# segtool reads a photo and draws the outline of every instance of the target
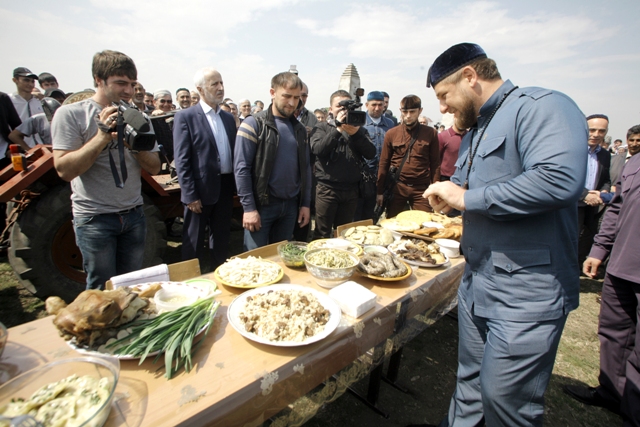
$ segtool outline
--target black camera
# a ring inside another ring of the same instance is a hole
[[[124,101],[120,101],[120,103],[113,103],[118,109],[117,127],[123,126],[123,134],[124,140],[129,146],[132,151],[149,151],[154,148],[156,139],[154,131],[146,117],[138,110],[132,107]]]
[[[355,126],[361,126],[366,124],[366,113],[363,111],[356,111],[363,105],[360,101],[360,97],[364,95],[364,88],[357,88],[355,95],[355,100],[344,100],[339,102],[339,106],[346,110],[347,114],[344,122],[340,122],[336,120],[336,123],[340,125],[345,124]]]

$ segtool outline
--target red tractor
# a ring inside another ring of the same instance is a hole
[[[70,302],[86,287],[81,254],[75,242],[72,220],[70,184],[59,178],[54,168],[52,147],[40,145],[31,149],[26,155],[28,167],[26,171],[16,172],[11,165],[0,172],[0,202],[7,202],[7,227],[2,237],[9,243],[8,255],[9,261],[21,284],[28,290],[43,300],[49,296],[56,295]],[[143,171],[142,175],[145,216],[147,220],[147,233],[144,260],[144,267],[161,263],[166,244],[166,231],[165,220],[183,215],[183,207],[180,201],[180,190],[177,183],[171,183],[170,175],[152,176]]]

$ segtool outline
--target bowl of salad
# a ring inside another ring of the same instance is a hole
[[[299,268],[305,266],[304,260],[304,256],[307,251],[307,243],[298,241],[290,241],[279,244],[277,248],[279,256],[284,264],[289,267]]]

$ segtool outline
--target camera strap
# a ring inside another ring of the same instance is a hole
[[[118,114],[117,119],[117,138],[118,150],[120,161],[120,167],[122,176],[122,180],[121,182],[119,176],[110,148],[109,151],[109,159],[111,171],[114,178],[115,183],[118,188],[123,188],[128,176],[127,172],[124,149],[124,119],[122,114]]]

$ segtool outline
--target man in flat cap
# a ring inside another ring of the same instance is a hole
[[[38,90],[35,87],[35,82],[38,78],[38,76],[25,67],[19,67],[13,70],[13,81],[16,86],[16,92],[9,95],[22,122],[37,114],[43,113],[44,111],[39,99],[31,93]],[[37,144],[41,144],[44,142],[37,136],[35,138],[27,137],[23,140],[30,148]]]
[[[463,43],[449,48],[434,61],[427,78],[427,87],[433,87],[443,113],[454,113],[457,129],[470,129],[462,141],[452,181],[434,183],[423,193],[435,210],[448,212],[455,208],[463,213],[464,226],[461,247],[467,264],[459,289],[459,361],[456,387],[447,417],[440,426],[476,426],[485,423],[489,426],[541,426],[543,421],[544,393],[550,378],[559,341],[568,313],[579,305],[579,284],[577,246],[577,202],[585,182],[587,128],[585,118],[574,102],[564,94],[541,88],[520,88],[502,79],[494,61],[477,44]]]
[[[422,112],[421,99],[415,95],[407,95],[400,101],[400,107],[402,123],[387,132],[384,138],[377,178],[377,192],[376,201],[377,205],[382,205],[384,201],[384,194],[387,177],[392,169],[396,170],[397,180],[386,213],[387,218],[393,217],[402,211],[413,209],[427,211],[432,211],[428,201],[422,197],[424,192],[431,184],[439,179],[439,168],[440,162],[438,137],[434,128],[419,124],[418,119]]]

